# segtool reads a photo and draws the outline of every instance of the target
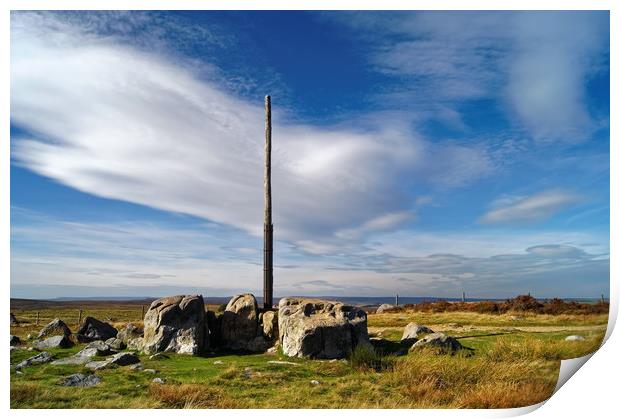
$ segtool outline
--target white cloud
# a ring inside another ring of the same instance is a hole
[[[609,15],[606,11],[504,12],[458,12],[377,13],[373,14],[357,12],[345,15],[332,15],[337,22],[354,27],[356,35],[371,45],[369,59],[378,71],[397,77],[393,93],[381,93],[383,102],[386,96],[404,105],[414,105],[434,111],[432,117],[443,121],[449,115],[448,125],[464,128],[461,119],[456,116],[459,102],[481,98],[497,100],[511,111],[516,126],[525,128],[535,140],[546,142],[574,142],[587,140],[599,123],[590,113],[586,99],[586,85],[592,75],[606,70],[609,46]]]
[[[545,191],[526,197],[505,197],[498,200],[494,203],[494,207],[481,217],[480,222],[485,223],[511,223],[534,222],[545,220],[560,211],[578,203],[582,198],[573,192],[560,190]]]
[[[183,62],[160,53],[147,53],[111,36],[98,36],[90,27],[106,26],[100,22],[77,27],[74,20],[59,20],[57,15],[21,13],[12,14],[11,61],[11,121],[32,133],[30,137],[14,139],[12,154],[17,164],[79,190],[103,197],[128,201],[170,211],[190,214],[239,228],[257,235],[262,233],[262,201],[263,117],[262,98],[251,103],[228,93],[211,80],[196,76]],[[402,125],[385,123],[371,127],[318,127],[289,123],[274,97],[274,150],[273,161],[274,219],[279,239],[294,241],[330,237],[338,230],[358,227],[406,209],[415,197],[403,192],[402,181],[425,183],[429,177],[444,186],[458,186],[489,172],[488,157],[479,149],[462,146],[431,146]],[[468,161],[451,167],[436,167],[428,162],[431,152],[446,155],[446,161]]]

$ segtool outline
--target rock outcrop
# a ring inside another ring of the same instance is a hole
[[[465,348],[458,342],[456,338],[440,333],[433,333],[423,337],[419,340],[410,348],[410,352],[424,348],[431,348],[443,353],[453,353]]]
[[[19,337],[15,335],[10,335],[10,346],[16,346],[21,344],[21,341]]]
[[[412,344],[416,342],[423,334],[428,334],[435,333],[431,329],[425,326],[412,322],[405,326],[401,340],[401,342],[406,343]]]
[[[221,325],[221,337],[224,345],[232,349],[247,349],[248,343],[252,341],[259,335],[258,330],[258,306],[255,297],[251,294],[244,294],[232,297],[228,304],[222,316]]]
[[[203,352],[208,346],[208,330],[206,325],[204,301],[201,295],[181,295],[158,299],[152,303],[144,318],[144,335],[141,349],[148,354],[167,351],[188,354],[197,354]]]
[[[76,337],[79,342],[90,342],[98,340],[104,341],[117,336],[118,331],[111,325],[89,316],[87,316],[76,332]]]
[[[37,337],[39,339],[49,336],[60,335],[70,336],[72,333],[68,326],[60,319],[56,318],[42,328]]]
[[[332,359],[345,357],[359,345],[371,347],[368,336],[366,313],[361,309],[338,302],[315,299],[297,298],[282,298],[279,303],[278,323],[280,344],[284,353],[289,356]]]

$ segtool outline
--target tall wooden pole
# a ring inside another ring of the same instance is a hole
[[[265,309],[272,309],[273,305],[273,234],[272,213],[271,190],[271,99],[268,94],[265,98],[265,158],[264,181],[264,291],[263,300]]]

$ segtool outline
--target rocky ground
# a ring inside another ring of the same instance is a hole
[[[481,314],[466,312],[429,313],[409,312],[371,314],[367,316],[349,307],[312,301],[290,301],[272,314],[259,313],[252,298],[237,295],[225,309],[230,313],[202,310],[205,304],[193,299],[168,299],[146,314],[144,323],[135,320],[135,309],[131,308],[130,318],[123,319],[123,313],[115,312],[115,321],[106,321],[101,312],[87,312],[81,324],[59,321],[35,327],[29,321],[11,325],[11,406],[38,408],[191,407],[201,408],[308,407],[517,407],[542,401],[551,394],[557,379],[559,360],[583,355],[597,349],[605,333],[607,315],[557,316],[525,313]],[[32,312],[16,311],[16,320],[32,317]],[[284,346],[283,328],[290,331]],[[274,322],[274,316],[286,321]]]

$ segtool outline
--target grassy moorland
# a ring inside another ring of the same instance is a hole
[[[141,356],[144,368],[157,370],[157,374],[121,367],[96,372],[103,380],[98,386],[89,388],[62,387],[57,384],[61,378],[77,372],[89,372],[82,366],[44,364],[25,368],[22,375],[11,371],[11,408],[410,408],[437,407],[492,408],[525,406],[542,401],[550,396],[556,384],[561,359],[572,358],[593,352],[600,346],[607,324],[607,313],[547,314],[524,312],[481,313],[469,311],[421,311],[411,308],[392,313],[370,314],[367,319],[371,338],[384,338],[384,350],[376,354],[357,350],[349,359],[336,361],[292,359],[281,354],[257,355],[214,353],[205,357],[170,355],[168,359],[151,360],[146,356]],[[403,326],[413,321],[459,338],[462,345],[474,349],[451,356],[422,351],[399,356],[389,354],[399,348]],[[140,318],[141,303],[108,303],[92,304],[83,314],[111,321],[118,326]],[[33,312],[40,311],[40,317],[62,317],[73,329],[77,320],[76,305],[56,303],[54,307],[26,307],[16,304],[11,307],[18,319],[33,319]],[[11,328],[11,333],[25,340],[27,334],[42,327],[25,324]],[[33,355],[26,345],[10,353],[12,365]],[[51,351],[57,359],[78,352],[84,345]],[[582,341],[564,341],[565,336],[578,333],[586,338]],[[165,384],[151,383],[154,377],[164,378]],[[270,361],[288,361],[284,364],[270,363]]]

